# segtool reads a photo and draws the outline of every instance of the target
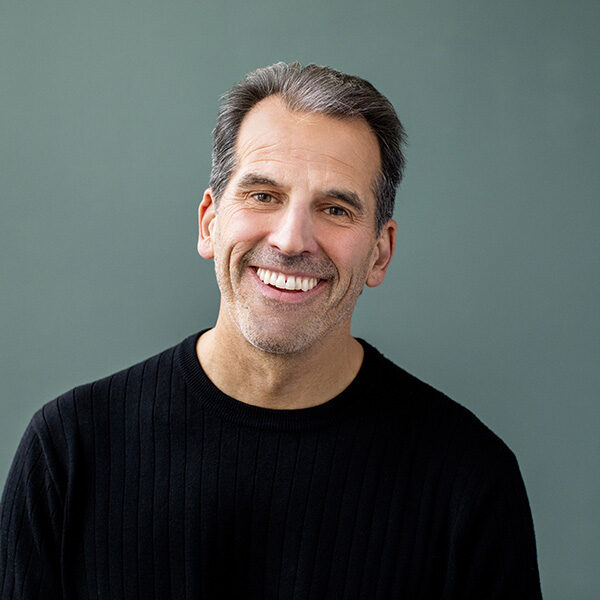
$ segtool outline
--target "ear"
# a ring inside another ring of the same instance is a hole
[[[391,218],[384,226],[377,241],[374,251],[372,267],[367,277],[366,285],[370,287],[374,287],[381,284],[384,280],[387,268],[394,253],[396,238],[397,223]]]
[[[212,189],[208,188],[205,192],[202,200],[198,208],[198,221],[199,231],[197,248],[199,255],[206,259],[212,259],[214,255],[212,232],[215,224],[216,212]]]

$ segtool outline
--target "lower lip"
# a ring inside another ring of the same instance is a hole
[[[327,282],[326,280],[320,280],[315,287],[307,291],[296,291],[280,289],[265,283],[258,277],[256,269],[252,267],[248,267],[251,275],[260,287],[264,295],[270,298],[281,302],[292,303],[301,303],[311,299],[324,287]]]

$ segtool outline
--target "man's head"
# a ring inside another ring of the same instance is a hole
[[[396,190],[402,178],[405,161],[402,149],[405,143],[405,132],[390,102],[368,82],[361,78],[345,74],[331,68],[312,64],[304,67],[298,62],[288,64],[280,62],[253,71],[223,96],[214,135],[210,186],[218,203],[236,167],[236,143],[242,120],[256,104],[269,96],[279,95],[288,109],[299,112],[316,113],[341,119],[363,118],[377,138],[380,154],[380,170],[372,184],[372,189],[376,199],[375,225],[377,235],[388,220],[392,218]]]
[[[245,110],[227,120],[223,109],[215,135],[216,161],[222,160],[223,170],[213,168],[213,179],[199,207],[199,253],[206,258],[214,258],[222,305],[216,327],[236,337],[236,331],[257,348],[271,353],[288,354],[305,351],[321,341],[348,340],[352,312],[364,285],[375,286],[382,282],[394,249],[396,224],[391,217],[394,196],[381,203],[376,191],[400,180],[400,168],[384,176],[382,143],[371,123],[354,108],[342,118],[336,113],[300,108],[280,91],[247,101]],[[357,78],[346,77],[346,100],[324,94],[321,107],[348,108],[349,84]],[[364,81],[354,87],[367,88],[380,104],[388,103]],[[318,106],[319,97],[313,81],[312,107]],[[381,114],[370,104],[365,110],[371,114]],[[402,130],[390,106],[395,124],[397,134]],[[231,149],[224,149],[224,138],[230,138]],[[392,143],[400,150],[401,135]],[[326,68],[327,78],[337,72]],[[223,130],[230,121],[232,131]],[[396,155],[396,166],[403,160]],[[272,67],[287,69],[287,65]]]

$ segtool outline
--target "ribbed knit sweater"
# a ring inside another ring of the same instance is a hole
[[[77,387],[47,404],[34,415],[18,449],[3,493],[0,527],[0,598],[148,600],[237,598],[268,599],[520,599],[541,598],[532,518],[517,461],[505,444],[465,408],[393,364],[363,340],[364,360],[356,379],[338,396],[317,406],[295,410],[263,409],[226,396],[205,375],[197,358],[194,346],[201,331],[158,355],[101,380]]]

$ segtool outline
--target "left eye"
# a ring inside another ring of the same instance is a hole
[[[330,206],[325,209],[325,212],[330,215],[335,216],[344,216],[348,214],[346,210],[338,206]]]

